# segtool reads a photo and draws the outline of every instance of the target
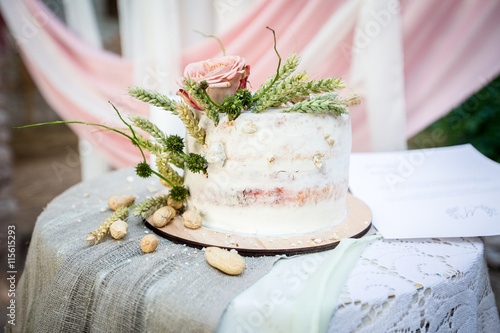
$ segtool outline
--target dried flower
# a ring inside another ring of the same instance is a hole
[[[183,138],[177,135],[171,135],[166,138],[165,142],[167,150],[174,153],[182,153],[184,148],[184,145]]]
[[[148,163],[144,162],[139,162],[135,169],[137,175],[143,178],[147,178],[151,176],[153,172],[151,168]]]
[[[245,59],[238,56],[223,56],[189,64],[184,71],[184,77],[192,79],[199,83],[204,82],[200,88],[205,91],[215,103],[220,104],[225,97],[233,95],[238,89],[242,89],[246,87],[247,79],[250,72],[250,66],[245,63]]]
[[[201,172],[206,173],[208,163],[206,159],[202,156],[197,154],[192,153],[187,156],[186,161],[186,166],[190,171],[194,173],[198,173]]]
[[[169,195],[174,201],[183,202],[189,194],[188,190],[183,186],[175,186],[170,190],[170,194]]]

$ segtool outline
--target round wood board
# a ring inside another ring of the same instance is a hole
[[[346,201],[348,211],[348,215],[344,221],[339,224],[328,229],[308,234],[289,236],[252,236],[232,234],[214,230],[203,227],[193,230],[184,227],[182,217],[178,216],[163,228],[156,228],[148,222],[149,218],[144,221],[146,226],[157,234],[174,242],[188,245],[197,248],[212,246],[228,249],[236,249],[239,254],[249,256],[280,255],[292,255],[318,252],[331,249],[337,246],[342,238],[359,238],[368,232],[371,226],[372,214],[370,209],[364,202],[348,193]]]

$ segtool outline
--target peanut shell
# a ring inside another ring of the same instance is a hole
[[[245,267],[245,262],[241,255],[217,247],[207,247],[205,251],[205,257],[208,263],[212,266],[225,273],[229,275],[239,275],[244,271]]]
[[[110,229],[111,236],[115,239],[120,239],[124,238],[127,233],[128,229],[128,224],[122,220],[117,220],[111,224]]]
[[[191,210],[186,210],[188,211],[184,212],[182,216],[184,221],[184,226],[187,228],[192,229],[196,229],[202,226],[202,218],[198,212]]]
[[[168,197],[167,201],[167,205],[172,207],[177,210],[178,209],[179,209],[183,206],[183,202],[174,201],[171,197]]]
[[[153,215],[152,218],[152,222],[153,226],[159,228],[163,227],[169,223],[176,215],[176,210],[172,207],[168,206],[164,206],[156,211]]]
[[[131,195],[125,194],[127,195],[123,195],[111,196],[108,200],[108,204],[111,209],[116,210],[119,208],[123,207],[127,207],[131,206],[134,202],[135,201],[135,197]]]
[[[152,252],[156,249],[159,243],[159,240],[156,235],[152,234],[148,234],[142,238],[140,245],[143,252],[147,253]]]

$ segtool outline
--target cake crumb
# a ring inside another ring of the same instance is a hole
[[[226,161],[226,156],[222,142],[216,141],[212,143],[207,152],[205,157],[208,163],[216,164],[220,166],[221,167],[223,167]]]
[[[129,183],[134,181],[134,177],[132,176],[128,176],[126,179],[127,183],[128,181]]]
[[[333,146],[335,144],[335,140],[333,139],[329,133],[324,133],[324,138],[328,144],[328,145]]]
[[[83,221],[81,219],[77,219],[77,222],[80,223]]]
[[[322,169],[324,166],[323,156],[320,154],[315,154],[312,159],[314,164],[318,169]]]
[[[106,212],[107,209],[103,207],[103,208],[100,209],[101,212]]]
[[[253,134],[257,131],[257,127],[253,124],[251,122],[247,122],[242,128],[242,132],[246,134]]]
[[[83,197],[86,198],[90,197],[90,194],[89,193],[85,193],[84,192]]]

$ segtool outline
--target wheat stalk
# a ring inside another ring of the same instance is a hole
[[[297,68],[301,60],[302,59],[295,54],[297,53],[291,53],[286,59],[283,65],[280,69],[278,73],[278,79],[274,85],[278,84],[292,74]],[[271,75],[263,85],[255,92],[255,96],[258,96],[270,86],[274,80],[276,74]]]
[[[199,123],[194,114],[187,104],[183,103],[178,103],[176,111],[179,117],[185,125],[188,133],[202,146],[205,142],[205,133],[204,129],[199,126]]]
[[[137,99],[148,103],[154,106],[159,107],[165,110],[170,111],[174,114],[176,114],[176,102],[161,94],[157,92],[151,90],[138,87],[131,87],[127,90],[131,96]]]
[[[89,233],[89,234],[86,238],[90,245],[95,245],[101,242],[104,237],[109,233],[109,229],[111,224],[119,220],[125,220],[128,216],[128,211],[129,211],[128,207],[120,207],[101,223],[99,227],[95,230]]]
[[[269,91],[258,99],[252,112],[260,112],[270,107],[276,107],[292,99],[295,99],[302,96],[303,94],[304,87],[306,87],[308,75],[304,72],[300,72],[302,73],[295,74],[288,77],[269,89]]]
[[[163,153],[161,154],[157,154],[156,157],[156,165],[160,174],[171,182],[174,186],[179,185],[179,186],[183,184],[183,179],[169,164],[170,159],[172,154],[168,153]]]
[[[148,139],[144,137],[137,133],[136,134],[136,140],[137,144],[155,154],[156,155],[163,153],[165,149],[164,146],[154,140]]]
[[[361,103],[361,99],[359,95],[355,93],[353,93],[349,95],[344,97],[339,98],[341,102],[342,103],[349,107],[358,105]]]
[[[332,113],[338,115],[348,113],[348,106],[342,102],[342,100],[338,99],[336,93],[326,93],[328,94],[319,95],[314,98],[300,102],[296,104],[288,109],[281,111],[283,112],[287,112],[314,113]]]
[[[168,200],[169,195],[162,195],[164,196],[153,197],[133,206],[133,216],[140,216],[146,219],[151,215],[158,209],[166,205]]]

